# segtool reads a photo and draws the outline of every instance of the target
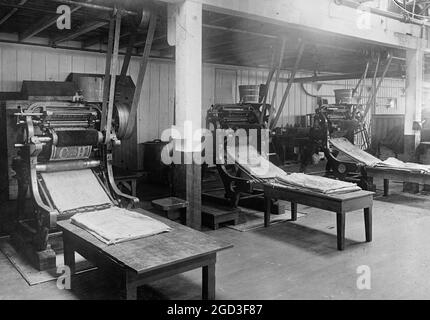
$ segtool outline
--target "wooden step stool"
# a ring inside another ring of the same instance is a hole
[[[235,208],[219,207],[215,207],[203,205],[202,208],[202,224],[207,226],[215,230],[218,229],[220,224],[229,222],[234,225],[236,225],[238,221],[239,213],[240,209]]]
[[[153,207],[157,209],[166,213],[166,217],[171,220],[181,220],[185,224],[186,216],[186,210],[188,206],[188,201],[179,198],[173,197],[169,197],[165,198],[157,199],[151,202]]]

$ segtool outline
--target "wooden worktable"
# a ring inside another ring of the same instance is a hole
[[[64,264],[70,267],[72,274],[75,266],[74,253],[77,252],[100,268],[123,278],[125,285],[127,299],[136,299],[137,293],[137,287],[147,283],[198,268],[202,267],[202,299],[215,299],[215,265],[217,252],[233,246],[218,240],[203,233],[140,209],[135,211],[143,213],[168,225],[173,229],[172,231],[148,237],[129,241],[113,245],[108,245],[96,238],[86,231],[79,227],[71,224],[70,220],[57,222],[58,227],[63,231],[64,253]]]
[[[345,217],[346,213],[352,211],[360,209],[364,209],[365,232],[367,242],[372,241],[372,218],[373,192],[365,191],[362,190],[343,194],[328,195],[304,190],[295,189],[278,185],[264,184],[264,190],[266,206],[265,215],[265,227],[269,226],[270,222],[270,215],[271,199],[285,200],[291,202],[291,221],[297,220],[297,204],[300,204],[325,210],[335,212],[337,224],[337,246],[338,250],[343,250],[345,241]]]
[[[375,178],[379,178],[383,179],[384,183],[384,196],[388,196],[389,192],[389,180],[405,182],[428,185],[430,184],[430,174],[427,174],[418,172],[396,169],[385,167],[366,167],[366,173],[368,177]]]

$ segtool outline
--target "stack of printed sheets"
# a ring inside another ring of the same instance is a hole
[[[417,172],[426,174],[430,174],[430,165],[426,165],[415,163],[408,162],[404,162],[398,159],[391,157],[390,158],[375,165],[375,167],[378,167],[389,168],[408,171],[413,172]]]
[[[375,167],[402,170],[410,172],[417,172],[426,174],[430,174],[430,165],[425,165],[416,163],[408,162],[404,162],[398,159],[391,157],[384,161],[377,158],[362,150],[358,147],[352,144],[351,142],[344,138],[335,138],[330,140],[331,146],[338,150],[346,156],[358,162],[370,167]]]
[[[107,208],[102,210],[93,210],[75,214],[71,219],[72,223],[80,227],[107,244],[112,244],[149,236],[164,232],[171,231],[170,227],[143,214],[114,206],[111,200],[91,169],[69,171],[40,173],[56,209],[61,213],[67,212],[71,210],[82,209],[93,207],[102,207]]]
[[[239,146],[235,149],[227,149],[227,153],[230,159],[233,159],[239,167],[240,167],[251,176],[262,179],[270,179],[276,184],[292,188],[311,191],[326,194],[334,194],[351,192],[360,190],[362,189],[355,184],[327,178],[319,176],[314,176],[301,173],[295,173],[289,174],[273,164],[258,153],[256,149],[251,146],[243,145],[244,146]]]
[[[278,167],[273,164],[267,159],[260,155],[257,150],[253,147],[249,145],[241,145],[234,149],[227,148],[227,154],[230,160],[232,160],[246,172],[252,176],[258,178],[263,179],[267,179],[274,178],[278,176],[286,175],[287,173]]]
[[[164,232],[168,232],[172,229],[165,224],[159,221],[137,212],[117,207],[113,207],[103,210],[75,214],[71,219],[71,222],[85,230],[100,240],[109,245],[154,235]]]
[[[42,172],[41,176],[45,184],[51,198],[57,210],[61,213],[76,209],[92,206],[109,206],[113,205],[112,202],[91,169],[84,169],[82,170],[77,170],[54,172]]]
[[[362,190],[356,184],[327,178],[324,177],[309,175],[301,173],[292,173],[290,174],[276,177],[276,183],[280,185],[303,190],[307,190],[320,193],[327,194],[338,194],[352,192]]]
[[[381,160],[366,152],[350,142],[350,141],[343,137],[341,138],[334,138],[330,139],[330,143],[332,147],[336,149],[352,159],[367,166],[373,166],[381,162]]]

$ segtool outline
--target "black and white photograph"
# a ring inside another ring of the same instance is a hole
[[[430,0],[0,0],[0,300],[122,300],[139,300],[145,310],[156,312],[152,319],[247,317],[261,319],[293,300],[430,300]]]

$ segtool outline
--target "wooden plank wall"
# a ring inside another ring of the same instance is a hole
[[[404,130],[404,115],[398,114],[377,114],[374,116],[373,123],[372,141],[376,147],[380,141],[387,140],[392,142],[397,140],[397,142],[393,143],[389,146],[395,153],[400,154],[404,152],[404,138],[403,134]],[[393,130],[398,133],[393,136]]]
[[[23,80],[49,80],[63,81],[70,72],[97,73],[104,73],[104,54],[79,51],[0,43],[0,91],[19,91]],[[174,114],[174,95],[175,67],[172,61],[152,59],[149,64],[138,109],[137,122],[137,134],[136,141],[130,141],[122,147],[127,149],[127,144],[138,144],[159,138],[163,130],[173,124]],[[202,119],[204,124],[206,111],[213,103],[233,103],[239,101],[238,85],[245,84],[257,84],[264,83],[269,71],[262,69],[204,64],[203,68],[202,101]],[[292,88],[278,125],[294,124],[297,116],[309,114],[314,111],[316,99],[305,94],[298,84],[294,84]],[[377,113],[404,113],[404,80],[386,79],[383,84],[378,99],[382,104],[389,97],[395,96],[397,100],[397,105],[395,109],[388,109],[384,107],[378,107]],[[326,82],[318,89],[314,84],[306,84],[306,89],[312,94],[323,95],[334,101],[333,89],[355,86],[356,80],[346,81]],[[129,73],[135,82],[138,71],[138,58],[133,58],[130,65]],[[275,105],[279,105],[287,83],[280,83],[278,89]],[[289,72],[281,72],[281,77],[288,78]],[[135,169],[141,169],[141,161],[137,162]],[[137,157],[133,153],[125,162]],[[269,99],[272,95],[272,90],[269,90]],[[298,77],[306,75],[298,73]]]

